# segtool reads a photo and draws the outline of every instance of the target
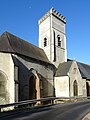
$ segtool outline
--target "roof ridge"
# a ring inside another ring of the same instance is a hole
[[[89,66],[90,68],[90,64],[86,64],[81,62],[78,62],[78,63]]]
[[[3,37],[1,39],[0,37],[1,42],[0,43],[0,50],[4,52],[7,52],[14,53],[22,55],[36,59],[47,63],[51,64],[51,63],[47,57],[43,49],[40,48],[22,39],[8,32],[4,32],[1,36]]]
[[[84,75],[84,76],[88,77],[88,72],[86,68],[84,67],[86,66],[82,66],[85,64],[83,64],[79,62],[78,61],[78,65],[80,70]]]
[[[60,63],[56,72],[56,76],[55,74],[56,77],[61,76],[65,76],[66,75],[67,76],[69,72],[71,65],[73,61],[68,61],[66,62]]]
[[[62,64],[66,64],[74,61],[66,61],[68,62],[63,62],[58,65]]]
[[[5,33],[8,39],[10,47],[11,47],[13,51],[15,51],[12,46],[10,42],[10,39],[9,32],[6,31]]]
[[[11,49],[13,53],[14,51],[10,43],[9,36],[8,37],[8,32],[6,30],[1,36],[1,38],[6,37],[7,39],[8,44],[9,46],[8,45],[9,49]]]
[[[21,41],[26,42],[26,43],[31,45],[39,49],[45,51],[43,49],[27,41],[13,34],[9,32],[6,31],[1,35],[6,34],[9,39],[11,38],[9,38],[10,36],[10,35],[20,39]],[[9,41],[10,41],[11,40],[9,40]]]

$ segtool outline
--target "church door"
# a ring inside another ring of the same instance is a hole
[[[78,85],[76,79],[73,84],[73,92],[74,96],[78,96]]]
[[[36,99],[36,80],[35,76],[31,76],[29,82],[29,98],[32,99]]]

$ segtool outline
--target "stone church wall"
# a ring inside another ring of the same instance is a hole
[[[56,77],[54,78],[55,84],[55,93],[56,97],[69,97],[69,80],[68,76],[62,76],[60,77]]]
[[[82,79],[83,91],[83,96],[86,97],[87,97],[87,88],[86,83],[86,79]]]
[[[60,32],[65,34],[65,23],[64,23],[60,20],[58,19],[54,16],[52,16],[52,22],[53,20],[52,25],[52,27],[57,30],[60,31]]]
[[[43,88],[43,93],[42,97],[44,97],[53,96],[54,94],[53,78],[53,70],[52,66],[43,62],[37,61],[39,60],[30,59],[30,58],[19,55],[18,57],[17,55],[17,59],[19,70],[19,74],[20,88],[19,87],[20,93],[20,98],[18,99],[23,100],[29,99],[29,84],[30,74],[30,70],[33,69],[37,72],[42,80],[43,87],[42,90]]]
[[[11,54],[7,53],[4,53],[0,52],[0,95],[1,93],[0,98],[0,104],[10,103],[15,102],[14,99],[15,101],[14,94],[14,64],[12,59]],[[3,93],[5,94],[2,94]]]
[[[43,49],[45,52],[49,60],[50,60],[50,44],[52,43],[50,43],[52,39],[50,38],[51,36],[50,37],[51,33],[49,32],[51,32],[50,28],[51,30],[50,25],[50,17],[49,17],[45,19],[44,20],[40,25],[39,23],[39,47]],[[44,47],[44,38],[48,39],[47,40],[47,46]]]
[[[77,96],[86,96],[85,90],[86,88],[85,89],[86,85],[85,87],[86,83],[85,80],[82,79],[80,72],[77,65],[76,61],[73,61],[73,62],[71,66],[69,74],[70,80],[70,95],[71,97],[74,96],[74,83],[76,80],[77,84],[77,93],[78,91]]]

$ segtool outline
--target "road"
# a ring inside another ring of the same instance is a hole
[[[82,120],[83,117],[89,112],[90,112],[90,99],[89,101],[83,102],[69,103],[65,104],[61,104],[50,106],[43,107],[39,108],[31,109],[33,110],[28,110],[18,111],[14,113],[15,112],[11,113],[13,114],[9,113],[5,116],[4,115],[0,115],[0,120]]]

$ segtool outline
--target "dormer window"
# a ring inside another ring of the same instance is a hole
[[[47,45],[47,38],[45,36],[44,41],[44,47],[48,46]]]
[[[58,45],[60,48],[61,46],[61,40],[60,35],[57,35]]]

